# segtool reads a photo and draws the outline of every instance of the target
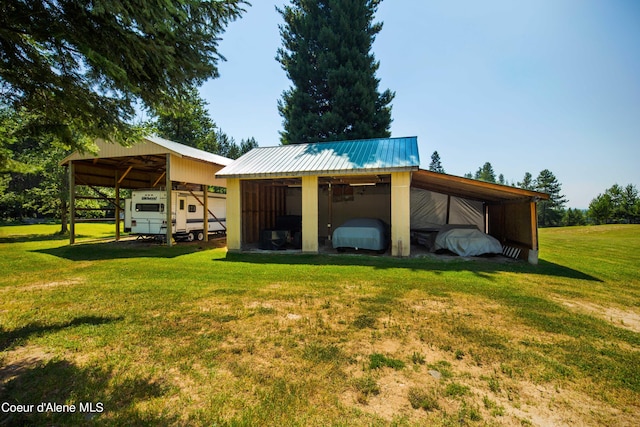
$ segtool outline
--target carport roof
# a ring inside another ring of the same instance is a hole
[[[168,154],[185,162],[182,168],[181,180],[194,184],[222,185],[223,180],[218,183],[214,177],[215,172],[225,166],[230,164],[233,160],[156,136],[147,136],[137,143],[130,146],[124,146],[103,140],[96,140],[97,153],[85,152],[74,152],[61,161],[60,165],[68,165],[72,160],[75,166],[75,174],[78,184],[110,187],[114,185],[114,177],[118,174],[120,187],[133,189],[153,187],[160,182],[166,171],[166,159]],[[177,171],[172,166],[172,175]],[[184,177],[185,173],[189,176]]]
[[[281,146],[255,148],[224,168],[215,175],[219,178],[257,178],[294,177],[327,174],[356,174],[385,173],[417,170],[419,166],[419,156],[416,136],[415,137],[389,138],[287,145]]]
[[[549,194],[514,187],[470,179],[446,174],[438,173],[420,169],[412,174],[412,179],[411,186],[417,188],[468,199],[480,201],[495,204],[528,201],[549,200]]]
[[[225,157],[204,151],[153,135],[143,137],[141,142],[130,147],[120,145],[102,140],[97,140],[98,153],[94,154],[90,152],[83,153],[76,151],[61,161],[60,165],[65,165],[71,160],[82,160],[113,157],[140,156],[146,156],[172,154],[180,157],[184,157],[203,162],[226,166],[233,162],[233,160]]]

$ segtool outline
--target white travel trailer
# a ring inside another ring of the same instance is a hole
[[[125,202],[125,229],[129,226],[132,234],[159,238],[164,239],[166,235],[167,219],[166,209],[171,208],[172,228],[173,238],[191,241],[204,239],[204,206],[203,193],[180,190],[172,190],[171,195],[171,203],[167,204],[167,193],[163,190],[151,189],[153,190],[132,190],[132,197]],[[222,233],[226,231],[226,194],[208,193],[208,233]]]

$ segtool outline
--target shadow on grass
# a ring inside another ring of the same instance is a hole
[[[0,378],[7,377],[7,381],[0,385],[0,402],[6,405],[34,405],[24,407],[26,411],[0,411],[0,425],[99,425],[102,420],[111,425],[126,425],[130,426],[145,425],[174,425],[178,420],[164,414],[160,417],[147,413],[143,413],[137,408],[139,403],[163,396],[170,388],[149,378],[118,377],[113,371],[98,367],[80,367],[68,361],[62,360],[38,361],[29,360],[23,363],[18,362],[6,367],[0,368]],[[57,411],[50,407],[37,407],[41,403],[73,406],[75,411]],[[5,369],[12,370],[8,375],[2,375]]]
[[[0,237],[0,244],[5,243],[21,243],[43,241],[47,241],[68,240],[70,235],[66,234],[55,233],[53,234],[38,234],[20,235]]]
[[[15,360],[0,367],[0,401],[4,406],[0,414],[0,425],[94,425],[104,419],[114,425],[173,425],[177,420],[164,415],[156,418],[136,409],[138,403],[163,396],[168,391],[169,387],[150,378],[130,377],[120,377],[111,369],[93,366],[81,367],[69,361],[56,359],[44,360],[38,356],[28,355],[21,359]],[[50,325],[31,324],[13,331],[7,332],[0,330],[0,351],[16,345],[32,336],[53,333],[66,328],[84,325],[102,325],[118,321],[123,318],[112,317],[84,316],[76,318],[68,322]],[[52,406],[37,407],[40,403],[55,405],[67,405],[66,410],[56,409]],[[21,410],[11,410],[11,405],[23,405]]]
[[[485,278],[489,278],[488,275],[499,272],[509,272],[545,275],[591,281],[602,282],[602,280],[574,269],[541,259],[538,265],[532,265],[523,261],[505,260],[498,258],[456,259],[440,260],[436,258],[415,258],[401,259],[383,256],[340,255],[290,254],[266,254],[228,253],[224,259],[217,259],[213,261],[258,264],[302,265],[364,266],[379,269],[404,268],[419,271],[430,271],[438,274],[450,272],[468,271]]]
[[[67,245],[54,248],[35,250],[33,252],[46,254],[74,261],[83,261],[102,260],[136,258],[173,258],[207,249],[216,248],[215,243],[206,243],[202,242],[192,243],[183,243],[177,244],[169,248],[160,243],[153,243],[129,240],[131,241],[92,243],[87,243],[72,245]]]
[[[44,325],[36,323],[30,324],[18,329],[11,331],[4,331],[0,326],[0,352],[33,336],[39,336],[48,333],[56,332],[67,328],[84,325],[102,325],[119,321],[124,318],[120,317],[82,316],[67,322],[50,325]]]

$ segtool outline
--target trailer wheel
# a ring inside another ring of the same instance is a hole
[[[200,230],[197,234],[197,240],[199,241],[203,241],[204,239],[204,233],[201,231]]]
[[[189,232],[187,235],[187,241],[191,242],[194,241],[195,237],[193,232]]]

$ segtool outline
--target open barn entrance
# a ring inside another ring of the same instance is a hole
[[[200,192],[201,209],[197,201],[193,203],[193,210],[202,211],[201,220],[203,230],[210,230],[209,222],[216,220],[209,207],[207,194],[210,186],[226,187],[226,180],[215,177],[215,173],[233,161],[230,159],[157,137],[151,136],[128,148],[102,140],[96,140],[97,153],[74,153],[63,160],[60,164],[68,167],[70,187],[70,244],[75,243],[76,201],[76,186],[81,185],[92,187],[110,187],[115,189],[115,199],[113,203],[115,211],[115,239],[120,240],[121,218],[125,203],[120,196],[121,189],[146,190],[163,193],[165,201],[162,209],[157,211],[162,213],[164,224],[164,238],[169,247],[175,234],[175,225],[179,221],[182,210],[187,211],[192,207],[185,204],[181,205],[173,192],[179,190],[186,194],[193,195],[196,190]],[[203,239],[208,239],[208,233],[203,233]]]
[[[260,249],[267,250],[302,249],[303,197],[302,178],[289,178],[257,180],[241,180],[241,206],[242,246],[243,250]],[[377,218],[389,225],[391,224],[391,175],[336,176],[319,177],[317,187],[317,209],[314,215],[317,221],[317,231],[318,245],[331,250],[331,240],[333,231],[349,219],[358,218]]]

